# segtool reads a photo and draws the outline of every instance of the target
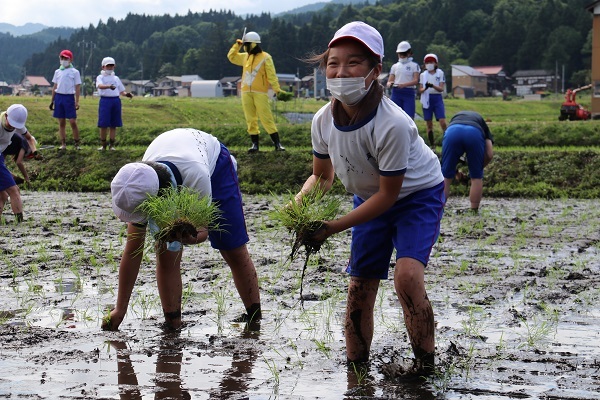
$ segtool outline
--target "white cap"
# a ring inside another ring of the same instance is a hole
[[[11,126],[17,129],[22,129],[25,125],[27,118],[28,114],[27,110],[23,105],[19,104],[13,104],[6,110],[6,114],[8,122]]]
[[[427,54],[426,54],[424,58],[424,62],[426,62],[429,58],[433,58],[437,64],[438,62],[438,58],[435,54],[431,53]]]
[[[384,56],[384,46],[381,34],[373,27],[361,21],[354,21],[345,25],[336,32],[328,47],[331,47],[337,41],[345,38],[349,38],[357,40],[367,47],[371,52],[379,57],[381,62]]]
[[[156,171],[150,166],[144,163],[137,162],[135,163],[128,163],[121,168],[111,182],[112,206],[114,213],[120,220],[125,222],[142,223],[146,222],[147,218],[142,212],[135,210],[139,205],[150,196],[154,196],[158,194],[159,186],[159,180]]]
[[[115,65],[115,62],[114,58],[110,57],[104,57],[102,61],[102,67],[106,66],[107,65],[111,65],[109,64]]]
[[[398,44],[396,52],[399,53],[403,53],[409,51],[411,48],[411,46],[409,42],[407,41],[402,41]]]

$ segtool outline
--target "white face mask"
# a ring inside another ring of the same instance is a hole
[[[348,78],[327,78],[326,81],[327,88],[331,93],[334,98],[347,105],[354,105],[361,101],[370,89],[374,81],[372,81],[368,88],[365,88],[365,77],[350,77]],[[368,77],[373,70],[372,68],[367,75]]]
[[[409,58],[407,57],[403,57],[405,58],[400,57],[399,59],[399,63],[400,62],[403,64],[407,63],[409,60]]]
[[[431,63],[429,63],[425,65],[426,69],[429,71],[433,71],[435,68],[435,64]]]
[[[109,76],[114,74],[114,70],[104,70],[101,72],[105,75]]]
[[[60,60],[61,66],[62,66],[66,68],[70,66],[70,60]]]

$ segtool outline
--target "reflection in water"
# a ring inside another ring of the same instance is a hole
[[[155,381],[156,387],[154,399],[191,399],[189,392],[182,388],[182,384],[180,375],[181,371],[183,351],[182,353],[183,344],[177,340],[180,332],[170,332],[163,335],[157,357],[156,366],[156,376]],[[137,377],[130,358],[126,342],[118,341],[111,341],[109,344],[117,350],[118,378],[119,390],[120,398],[124,400],[133,400],[142,399]]]
[[[171,332],[163,334],[157,356],[154,384],[155,399],[191,399],[189,391],[182,387],[181,373],[183,353],[185,341],[179,340],[179,332]],[[234,352],[231,363],[231,367],[224,371],[222,379],[218,387],[213,389],[210,394],[210,399],[227,399],[247,393],[252,377],[252,370],[254,363],[258,356],[258,351],[254,345],[261,335],[255,322],[252,327],[248,327],[242,332],[241,339],[252,339],[239,345],[240,350]],[[110,346],[117,350],[118,381],[120,400],[136,400],[144,398],[130,356],[130,351],[125,341],[109,341]]]
[[[252,379],[252,369],[256,360],[259,355],[258,348],[251,343],[247,345],[240,346],[241,350],[235,351],[232,357],[231,367],[224,372],[223,377],[219,385],[218,391],[211,393],[210,399],[228,399],[235,395],[239,395],[246,394]],[[255,322],[247,326],[242,333],[241,339],[252,339],[253,344],[260,338],[259,323]]]

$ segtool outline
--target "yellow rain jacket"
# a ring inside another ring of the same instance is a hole
[[[274,64],[271,56],[267,53],[263,51],[255,55],[250,55],[245,52],[239,52],[242,45],[235,42],[227,54],[227,56],[230,62],[243,67],[242,85],[241,87],[242,93],[247,92],[268,93],[269,83],[276,94],[281,90],[276,73]]]

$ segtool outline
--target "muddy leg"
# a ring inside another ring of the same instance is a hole
[[[261,319],[260,298],[257,275],[255,267],[247,249],[246,244],[235,249],[229,250],[221,250],[221,254],[230,267],[235,285],[242,301],[246,309],[248,317],[252,320]]]
[[[346,310],[345,329],[347,360],[354,363],[366,362],[369,358],[370,347],[372,341],[374,328],[373,317],[373,311],[379,284],[379,279],[366,279],[355,277],[351,277],[348,289],[347,306]]]
[[[167,251],[164,247],[157,251],[157,265],[156,274],[158,289],[166,324],[170,329],[178,329],[181,325],[182,280],[180,270],[180,263],[182,254],[182,250],[177,252]]]
[[[426,371],[431,371],[434,366],[435,338],[434,335],[434,316],[431,304],[427,296],[424,283],[424,266],[418,261],[411,258],[401,258],[397,260],[394,275],[395,290],[402,305],[405,323],[418,368]]]

